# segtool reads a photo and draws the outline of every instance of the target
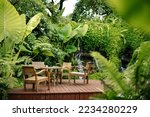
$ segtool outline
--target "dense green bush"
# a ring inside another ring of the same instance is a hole
[[[113,23],[114,22],[107,22],[105,23],[99,20],[90,20],[92,21],[88,21],[89,27],[89,29],[87,33],[83,38],[81,44],[82,44],[81,46],[82,50],[86,52],[93,51],[97,51],[101,52],[104,56],[115,62],[118,67],[120,66],[120,55],[121,53],[124,49],[124,39],[123,34],[126,30],[123,26],[123,29],[120,24],[116,24],[117,21]]]
[[[147,40],[150,40],[149,35],[142,32],[141,30],[131,27],[124,21],[119,17],[115,16],[116,17],[109,17],[103,21],[101,21],[97,19],[93,19],[89,21],[87,21],[89,28],[87,34],[83,37],[81,41],[81,45],[80,45],[83,52],[97,51],[102,53],[102,55],[103,55],[110,60],[115,63],[115,65],[119,68],[122,64],[126,64],[126,65],[122,65],[124,66],[125,68],[131,57],[134,50],[139,47],[141,43]],[[124,61],[126,62],[121,62]]]

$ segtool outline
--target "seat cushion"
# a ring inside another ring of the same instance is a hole
[[[42,76],[37,76],[37,80],[39,81],[43,81],[47,79],[48,79],[48,77]],[[28,82],[28,81],[31,82],[29,81],[34,82],[35,80],[35,76],[31,76],[33,77],[30,77],[24,80]]]
[[[70,75],[74,76],[73,75],[79,76],[88,75],[86,73],[78,72],[70,72]]]

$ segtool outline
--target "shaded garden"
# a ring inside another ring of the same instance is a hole
[[[44,61],[48,66],[57,65],[62,65],[63,62],[70,62],[74,65],[78,65],[78,61],[75,55],[87,53],[94,58],[90,60],[96,65],[96,72],[88,77],[91,79],[97,79],[102,81],[105,86],[104,94],[93,98],[95,99],[150,99],[150,56],[149,52],[150,48],[150,39],[149,16],[148,12],[150,8],[149,3],[145,3],[139,0],[131,5],[128,0],[117,4],[113,1],[109,0],[98,0],[93,2],[92,0],[79,0],[76,5],[73,13],[67,16],[62,16],[65,9],[63,6],[64,0],[60,0],[57,4],[52,0],[48,3],[47,0],[8,0],[0,0],[0,42],[0,88],[1,98],[3,99],[7,98],[7,89],[15,87],[19,87],[23,85],[22,76],[22,65],[31,63],[33,61]],[[143,6],[137,11],[135,9],[139,6]],[[83,60],[83,64],[85,64],[86,56]]]

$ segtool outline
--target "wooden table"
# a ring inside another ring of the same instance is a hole
[[[52,66],[50,67],[42,67],[42,69],[47,69],[51,75],[52,71],[53,73],[54,81],[54,85],[57,84],[58,84],[59,70],[60,72],[61,68],[60,66]],[[60,85],[62,82],[62,78],[60,76]],[[56,84],[55,82],[56,79]]]

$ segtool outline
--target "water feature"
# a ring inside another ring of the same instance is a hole
[[[94,58],[95,66],[96,64],[97,71],[100,71],[100,65],[99,65],[97,60]]]
[[[81,54],[83,54],[79,52],[75,57],[75,58],[77,62],[77,67],[78,71],[83,73],[84,72],[84,68],[83,61],[81,61]],[[81,75],[79,78],[80,79],[82,79]]]

